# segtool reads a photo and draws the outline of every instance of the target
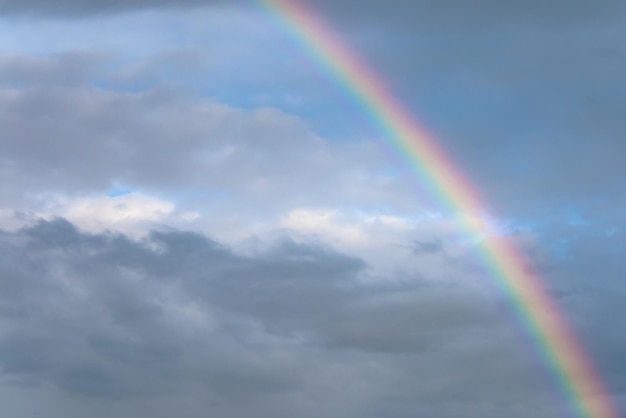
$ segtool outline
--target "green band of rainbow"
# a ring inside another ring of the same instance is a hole
[[[527,270],[521,253],[505,238],[488,234],[488,228],[480,215],[488,210],[479,193],[456,168],[451,160],[440,147],[389,92],[383,81],[365,66],[323,23],[314,13],[297,0],[258,0],[271,14],[281,21],[320,65],[355,99],[382,130],[390,144],[404,157],[420,179],[426,179],[442,203],[460,215],[468,234],[485,237],[481,242],[481,260],[506,294],[526,331],[538,342],[540,352],[569,398],[570,405],[576,416],[587,418],[619,418],[619,414],[587,356],[537,276]]]

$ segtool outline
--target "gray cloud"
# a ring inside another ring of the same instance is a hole
[[[520,8],[537,6],[536,19],[515,9],[477,22],[475,30],[453,22],[448,26],[443,19],[434,19],[439,28],[422,27],[396,32],[392,28],[377,35],[354,37],[356,45],[362,45],[366,58],[428,127],[493,205],[505,213],[526,216],[558,201],[576,204],[587,199],[605,199],[620,193],[619,179],[624,176],[623,152],[624,110],[622,74],[626,71],[626,56],[617,40],[624,36],[626,12],[614,9],[609,16],[598,16],[595,11],[577,13],[578,19],[566,19],[572,8],[563,4],[563,18],[544,13],[543,8],[559,4],[543,2],[541,6],[519,2]],[[483,13],[484,9],[472,3],[467,19],[472,22],[472,13]]]
[[[579,0],[568,2],[553,2],[531,1],[523,3],[512,0],[501,1],[483,0],[469,4],[461,0],[446,0],[442,1],[428,0],[413,1],[407,0],[396,0],[382,4],[376,1],[360,2],[353,0],[334,1],[317,0],[305,2],[312,8],[318,8],[331,15],[354,20],[362,19],[384,24],[390,20],[397,23],[426,25],[431,28],[441,24],[456,25],[471,24],[476,29],[482,29],[475,24],[482,22],[490,22],[495,25],[511,19],[523,22],[576,22],[610,18],[624,11],[624,4],[618,0],[604,0],[596,2],[588,0]],[[145,9],[172,8],[185,8],[200,5],[214,5],[227,4],[222,0],[180,0],[175,2],[168,0],[148,0],[116,1],[92,0],[87,1],[69,0],[58,1],[44,0],[3,0],[0,4],[1,11],[8,14],[50,16],[69,16],[80,17]]]
[[[101,65],[105,60],[106,56],[83,51],[71,53],[62,53],[43,58],[16,54],[0,56],[0,81],[6,84],[19,87],[24,86],[31,87],[35,86],[46,87],[52,86],[69,87],[88,84]]]
[[[430,241],[423,241],[415,240],[413,244],[412,252],[416,255],[424,255],[441,253],[445,250],[443,245],[441,241],[436,240]]]
[[[80,193],[96,190],[107,191],[117,183],[149,190],[208,190],[207,201],[245,199],[249,204],[236,204],[237,212],[254,207],[256,213],[305,205],[384,204],[411,210],[424,203],[407,194],[402,179],[384,174],[391,160],[382,159],[373,144],[349,145],[335,144],[314,136],[303,120],[270,108],[247,111],[188,96],[165,87],[134,93],[108,91],[89,87],[90,80],[101,78],[105,62],[103,54],[74,52],[43,58],[6,54],[0,61],[0,76],[6,87],[0,91],[2,172],[5,179],[12,179],[2,190],[4,204],[21,201],[25,195],[45,191]],[[609,102],[599,105],[587,101],[582,107],[572,104],[558,110],[573,116],[560,126],[542,123],[514,141],[501,139],[511,136],[510,127],[522,122],[522,116],[507,120],[513,110],[504,108],[500,122],[478,125],[480,118],[465,126],[451,127],[450,137],[458,127],[467,130],[447,144],[462,165],[475,179],[491,202],[507,214],[526,216],[533,211],[549,211],[555,202],[576,205],[590,199],[600,201],[619,189],[626,165],[621,163],[623,143],[618,134],[622,128],[617,109]],[[187,49],[156,56],[144,70],[157,74],[161,65],[191,67],[198,57]],[[584,132],[593,132],[593,146]],[[558,109],[558,103],[552,103],[550,113]],[[182,56],[192,63],[178,62]],[[602,90],[610,92],[608,84]]]
[[[190,84],[190,80],[198,80],[203,78],[210,72],[211,66],[211,57],[207,52],[198,48],[179,48],[161,51],[150,57],[148,59],[128,68],[124,68],[110,77],[111,83],[117,86],[130,86],[135,89],[139,86],[145,86],[149,87],[160,83],[164,80],[169,80],[171,84],[175,80],[183,80],[187,85]]]
[[[136,400],[176,399],[193,394],[189,416],[200,416],[200,399],[209,400],[225,417],[288,416],[301,411],[333,413],[344,412],[345,416],[377,416],[385,410],[391,416],[421,413],[444,417],[464,409],[471,412],[466,416],[497,417],[514,404],[512,416],[524,417],[523,409],[535,404],[538,416],[554,416],[556,405],[526,349],[519,347],[519,338],[507,320],[503,320],[494,303],[468,286],[438,284],[435,277],[432,282],[367,283],[362,280],[367,268],[364,262],[320,245],[281,240],[252,256],[243,256],[197,232],[159,231],[138,242],[121,235],[84,233],[63,219],[39,222],[16,233],[1,234],[0,295],[0,365],[5,383],[29,382],[33,388],[58,387],[65,393],[99,402],[113,399],[131,409]],[[312,399],[325,399],[324,406],[311,406]]]
[[[254,345],[275,344],[280,338],[261,332],[256,341],[254,327],[234,316],[222,318],[218,310],[229,307],[238,298],[252,302],[256,293],[246,293],[248,287],[259,281],[259,287],[271,285],[272,273],[284,280],[307,282],[306,272],[295,270],[293,262],[269,261],[265,263],[240,258],[205,237],[189,233],[155,233],[148,243],[133,242],[122,236],[84,235],[66,221],[58,220],[53,222],[42,222],[13,236],[3,236],[3,254],[14,255],[2,263],[3,291],[2,307],[5,329],[0,346],[3,374],[50,380],[72,393],[101,397],[131,397],[179,390],[191,383],[206,386],[218,396],[235,397],[287,390],[297,383],[280,363],[266,365],[274,354]],[[341,278],[355,268],[341,268],[344,263],[355,264],[349,258],[336,255],[334,264],[326,265],[324,255],[312,249],[307,252],[313,266],[318,265]],[[240,281],[242,294],[220,294],[220,282]],[[248,271],[246,264],[267,265],[267,273]],[[240,311],[252,321],[247,303],[243,302]],[[288,292],[275,298],[284,303],[292,296]],[[234,268],[242,271],[231,278],[226,272]],[[10,241],[26,239],[22,244],[11,245]],[[149,250],[147,244],[157,246],[157,250]],[[263,312],[273,307],[263,305]]]
[[[133,0],[129,1],[117,0],[110,1],[96,0],[81,1],[67,0],[58,1],[38,0],[17,1],[9,0],[4,0],[0,2],[0,9],[3,14],[15,15],[36,16],[77,17],[87,17],[97,15],[103,15],[137,10],[141,10],[159,8],[171,8],[190,7],[209,3],[212,4],[219,3],[219,0],[179,0],[174,2],[170,0]]]
[[[351,144],[333,143],[315,135],[303,120],[270,107],[247,110],[226,106],[211,100],[194,98],[173,87],[158,87],[137,93],[110,91],[93,87],[87,80],[102,79],[97,76],[104,66],[101,55],[88,53],[57,54],[46,59],[15,55],[0,58],[0,78],[6,83],[0,91],[0,154],[0,171],[4,179],[12,179],[2,191],[4,206],[42,192],[74,194],[97,191],[107,192],[117,184],[149,191],[197,194],[199,190],[208,203],[230,207],[230,212],[241,213],[248,209],[260,216],[278,206],[283,210],[304,205],[352,204],[358,201],[378,206],[382,195],[396,202],[401,195],[393,191],[405,187],[381,170],[389,162],[380,159],[373,143]],[[159,55],[158,60],[185,67],[186,63],[178,61],[181,56],[189,58],[190,49]],[[27,208],[14,203],[13,207]]]

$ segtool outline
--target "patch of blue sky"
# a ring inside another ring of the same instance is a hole
[[[0,19],[0,46],[5,51],[12,51],[28,54],[43,55],[59,52],[82,50],[110,51],[131,56],[147,56],[164,49],[173,49],[188,46],[195,46],[201,48],[212,46],[232,47],[233,42],[245,45],[246,38],[253,39],[262,32],[257,21],[251,13],[242,13],[240,9],[221,7],[209,7],[202,9],[187,10],[143,11],[93,19],[24,19],[8,18]]]
[[[138,190],[133,188],[127,187],[119,186],[115,186],[108,192],[107,196],[111,198],[119,197],[127,195],[137,191]]]

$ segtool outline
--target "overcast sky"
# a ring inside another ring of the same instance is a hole
[[[151,417],[291,418],[295,417],[574,418],[561,386],[512,312],[509,301],[474,257],[481,238],[467,235],[459,215],[446,210],[368,119],[337,83],[257,1],[193,0],[0,0],[0,403],[10,418]],[[590,356],[615,405],[626,415],[626,334],[623,329],[626,301],[626,194],[623,187],[626,176],[626,3],[620,0],[480,1],[442,0],[312,0],[307,3],[380,76],[420,123],[429,129],[492,209],[494,233],[507,234],[542,280]]]

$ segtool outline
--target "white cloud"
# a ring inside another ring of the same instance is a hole
[[[64,200],[57,204],[63,208],[59,211],[62,216],[86,229],[92,229],[98,225],[103,226],[144,222],[157,222],[162,221],[172,214],[175,208],[173,204],[141,193],[134,192],[123,196],[88,199],[83,197],[72,201]]]
[[[92,232],[116,231],[137,237],[142,235],[149,230],[165,223],[179,223],[183,225],[196,219],[198,215],[190,212],[177,213],[175,204],[162,199],[139,192],[134,192],[119,196],[81,197],[70,197],[56,194],[45,194],[38,196],[35,200],[42,202],[36,210],[26,211],[16,215],[14,210],[5,209],[0,212],[0,228],[11,230],[15,230],[32,222],[37,219],[52,219],[58,217],[65,218],[84,230]]]

